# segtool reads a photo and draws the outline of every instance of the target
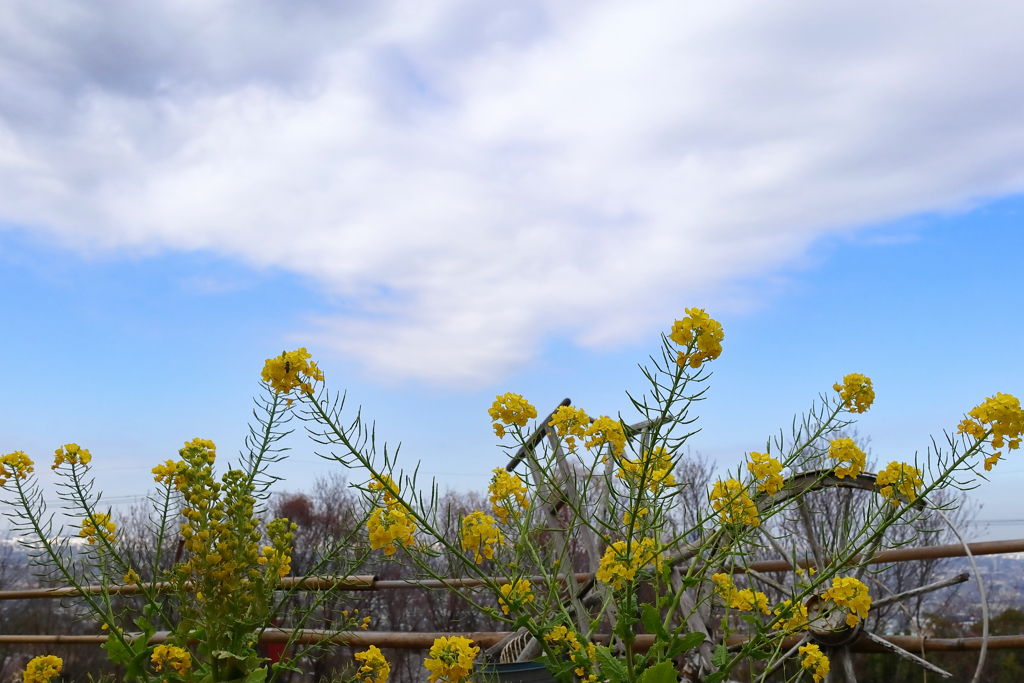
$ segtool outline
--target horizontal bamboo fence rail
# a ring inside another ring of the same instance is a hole
[[[442,637],[462,636],[485,648],[492,646],[509,636],[512,632],[470,632],[466,633],[432,632],[331,632],[321,630],[308,629],[295,632],[294,644],[311,644],[327,642],[354,647],[366,647],[373,645],[381,648],[402,649],[429,649],[436,639]],[[937,638],[913,636],[886,636],[882,639],[909,651],[965,651],[980,650],[983,639],[979,637],[949,638]],[[0,644],[102,644],[108,640],[108,635],[0,635]],[[1024,648],[1024,635],[989,636],[987,649],[994,650]],[[269,629],[259,636],[259,643],[288,643],[293,632],[280,629]],[[888,652],[881,646],[861,637],[850,649],[860,652]],[[655,639],[651,634],[639,634],[633,648],[639,651],[649,649]],[[168,632],[158,632],[148,642],[152,645],[167,642]],[[800,641],[800,636],[785,639],[782,649],[791,648]],[[726,643],[731,646],[741,645],[746,639],[741,636],[732,636]],[[598,634],[591,639],[595,642],[607,642],[609,636]]]
[[[288,577],[281,581],[281,589],[322,590],[334,588],[350,591],[404,589],[474,588],[484,586],[484,580],[465,578],[417,580],[409,579],[381,580],[372,575],[356,575],[347,577]],[[959,557],[967,556],[962,544],[953,544],[899,549],[880,552],[868,560],[868,564],[883,564],[907,561]],[[59,588],[0,591],[0,600],[76,597],[79,593],[75,588],[63,587]],[[1024,552],[1024,539],[972,543],[968,546],[973,556]],[[108,593],[119,595],[133,595],[143,591],[143,585],[94,586],[83,587],[88,594]],[[770,560],[751,563],[749,569],[759,572],[783,572],[792,570],[788,560]],[[171,589],[169,583],[143,584],[159,592]],[[575,581],[582,583],[592,579],[594,575],[587,573],[573,574]],[[813,559],[797,561],[800,566],[811,566]],[[508,582],[504,577],[494,577],[494,581],[500,585]],[[541,583],[546,580],[542,577],[529,577],[533,583]],[[744,573],[746,568],[736,567],[734,573]]]

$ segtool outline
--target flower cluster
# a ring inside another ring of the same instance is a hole
[[[833,387],[840,395],[840,399],[844,407],[854,413],[865,413],[873,403],[875,396],[871,379],[860,373],[852,373],[844,376],[842,384],[836,383]]]
[[[423,665],[431,672],[428,678],[429,683],[459,683],[468,677],[473,667],[473,660],[479,652],[479,648],[472,645],[471,639],[458,636],[449,637],[442,637],[435,640]]]
[[[184,485],[184,480],[182,473],[186,467],[184,462],[178,462],[168,459],[165,463],[158,465],[151,470],[155,482],[169,486],[173,486],[177,490],[181,490]]]
[[[788,632],[798,630],[805,630],[809,627],[808,618],[808,612],[805,604],[801,602],[797,602],[794,606],[790,600],[784,600],[772,614],[783,617],[773,625],[773,629],[781,629]]]
[[[311,355],[304,347],[290,352],[284,352],[278,357],[267,359],[262,374],[262,379],[269,384],[278,394],[289,393],[297,387],[305,394],[313,394],[312,382],[323,381],[324,375],[315,362],[308,362]],[[288,404],[291,405],[292,399],[288,399]]]
[[[379,477],[375,477],[368,485],[369,490],[382,491],[385,505],[389,510],[393,509],[399,505],[396,493],[400,493],[400,488],[389,475],[384,474]]]
[[[102,538],[109,544],[114,543],[115,539],[116,525],[111,519],[109,514],[105,513],[93,512],[90,517],[83,519],[80,526],[79,536],[86,539],[89,545],[95,545],[98,538]]]
[[[551,420],[548,425],[556,428],[558,435],[563,438],[566,445],[570,452],[576,452],[576,438],[584,438],[587,431],[590,427],[591,420],[584,410],[570,406],[559,406],[552,416]]]
[[[492,471],[494,475],[491,479],[488,488],[491,506],[500,521],[505,524],[514,509],[524,509],[528,506],[527,491],[523,483],[520,479],[503,468],[497,468]]]
[[[197,600],[214,612],[230,610],[240,614],[254,608],[260,592],[258,588],[269,578],[273,584],[290,570],[290,545],[295,527],[283,519],[275,519],[266,526],[270,544],[260,556],[259,545],[262,536],[255,510],[255,485],[242,470],[230,469],[217,482],[212,474],[217,450],[213,441],[195,438],[178,451],[182,460],[172,465],[163,465],[153,470],[157,478],[172,484],[182,495],[184,520],[180,531],[189,559],[176,567],[176,578],[195,587]]]
[[[66,462],[73,465],[78,464],[84,466],[88,465],[91,460],[91,454],[88,449],[81,448],[76,443],[71,443],[55,449],[55,460],[51,469],[56,469]]]
[[[536,409],[520,395],[509,392],[502,395],[496,396],[495,400],[488,413],[494,423],[493,427],[497,436],[502,439],[505,434],[505,426],[514,424],[520,427],[526,426],[528,420],[537,417]]]
[[[717,573],[711,577],[716,586],[716,591],[731,609],[737,609],[741,611],[755,611],[759,609],[763,614],[771,614],[768,599],[764,593],[754,591],[750,589],[737,589],[730,575],[723,573]]]
[[[1010,451],[1019,448],[1024,427],[1024,413],[1017,398],[1009,394],[998,393],[967,413],[970,417],[963,420],[958,427],[958,432],[970,435],[980,441],[984,439],[987,432],[991,430],[992,447],[998,450],[985,459],[985,468],[988,472],[1001,456],[1000,450],[1006,445]]]
[[[644,567],[653,563],[659,570],[661,566],[661,557],[658,546],[655,540],[651,538],[645,538],[637,542],[628,550],[626,541],[617,541],[607,547],[603,556],[600,561],[596,577],[599,581],[612,584],[616,590],[621,588],[623,581],[633,581],[638,571]]]
[[[519,579],[500,586],[500,591],[501,595],[498,599],[499,604],[504,614],[509,615],[509,606],[516,607],[520,607],[525,604],[534,601],[534,598],[530,581],[526,579]]]
[[[830,442],[829,457],[838,462],[835,469],[836,476],[842,479],[848,476],[855,478],[864,471],[866,455],[851,438],[841,437]]]
[[[782,463],[766,454],[751,451],[750,455],[751,461],[747,463],[747,468],[758,481],[758,489],[772,496],[782,488],[784,481],[781,475]]]
[[[829,670],[829,661],[826,655],[822,653],[818,645],[812,643],[806,645],[800,646],[798,650],[799,654],[805,656],[801,662],[802,667],[812,673],[814,683],[819,683],[825,679]]]
[[[611,446],[613,453],[620,454],[624,452],[626,441],[626,437],[621,422],[606,416],[601,416],[592,422],[590,426],[584,434],[585,439],[584,446],[589,450],[607,443]]]
[[[555,652],[568,651],[571,659],[576,666],[575,673],[582,678],[593,665],[596,654],[596,648],[593,643],[587,642],[585,646],[580,643],[577,633],[564,625],[558,624],[542,636],[546,642]],[[595,678],[591,675],[590,679]]]
[[[481,564],[484,558],[493,559],[495,547],[503,545],[504,537],[496,527],[494,518],[480,511],[474,511],[462,519],[462,533],[461,544],[464,551],[473,551],[476,564]]]
[[[402,508],[387,509],[378,507],[373,510],[367,522],[371,549],[383,549],[386,556],[394,555],[397,550],[396,542],[406,547],[414,546],[415,542],[414,533],[416,529],[414,522],[406,510]]]
[[[699,368],[703,362],[716,360],[720,355],[722,350],[721,342],[724,338],[724,332],[720,323],[709,317],[705,310],[693,307],[684,309],[688,316],[674,323],[669,338],[680,346],[686,347],[686,351],[680,351],[676,362],[681,366],[688,364],[691,368]],[[696,347],[694,351],[694,341]]]
[[[22,677],[23,683],[49,683],[55,677],[59,675],[62,669],[63,663],[62,659],[56,656],[50,655],[36,657],[29,661]]]
[[[130,585],[136,585],[139,581],[139,577],[135,570],[130,568],[127,573],[123,577],[123,583]]]
[[[881,495],[889,500],[893,506],[897,506],[899,502],[899,496],[903,496],[909,502],[916,500],[918,490],[923,486],[922,471],[908,464],[892,461],[885,469],[877,474],[876,483],[880,488]]]
[[[25,479],[34,469],[32,460],[22,451],[15,451],[0,457],[0,486],[5,486],[9,478],[16,478]]]
[[[166,668],[173,668],[179,675],[184,676],[191,667],[191,655],[187,650],[173,645],[157,645],[152,654],[151,661],[155,665],[155,669],[158,673]]]
[[[757,508],[749,496],[746,487],[736,479],[730,478],[724,482],[720,480],[716,482],[709,497],[711,503],[723,522],[730,523],[744,524],[757,527],[761,524]]]
[[[856,578],[850,577],[837,577],[832,580],[832,586],[822,594],[822,598],[829,600],[838,606],[849,610],[846,621],[848,626],[853,627],[862,619],[866,618],[872,602],[867,586]]]
[[[636,488],[642,484],[653,494],[657,494],[663,487],[676,485],[676,481],[672,473],[673,462],[671,454],[659,447],[635,460],[625,458],[621,459],[619,468],[616,472],[616,476],[626,482],[629,486]]]
[[[357,661],[362,662],[357,674],[357,680],[361,683],[386,683],[390,672],[390,666],[378,647],[372,645],[365,651],[357,653],[353,656]]]

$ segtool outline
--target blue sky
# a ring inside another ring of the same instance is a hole
[[[213,438],[226,454],[238,451],[262,361],[285,348],[307,346],[322,362],[332,387],[345,388],[407,456],[453,488],[477,488],[500,462],[484,412],[497,392],[521,392],[545,412],[567,395],[594,414],[626,409],[625,390],[642,390],[637,366],[685,306],[704,306],[723,322],[727,337],[693,447],[730,466],[851,370],[874,377],[879,402],[860,424],[880,459],[908,457],[989,394],[1022,392],[1018,348],[1024,164],[1024,5],[1009,0],[939,1],[898,9],[880,0],[842,6],[799,0],[682,4],[668,0],[526,0],[512,4],[451,0],[345,3],[214,0],[199,4],[12,0],[0,10],[0,91],[19,94],[0,99],[0,346],[18,370],[4,398],[0,448],[45,455],[68,440],[92,448],[103,487],[113,496],[141,495],[151,467],[193,436]],[[1013,496],[1024,470],[1010,460],[985,489],[985,519],[1022,518]],[[298,440],[286,485],[302,489],[325,467]],[[995,535],[1023,535],[1020,525],[992,527]]]
[[[847,371],[867,372],[875,381],[878,399],[859,424],[879,459],[906,458],[928,446],[928,437],[956,424],[962,413],[996,390],[1020,395],[1024,374],[1017,359],[1022,327],[1015,310],[1024,279],[1011,260],[1024,246],[1024,198],[1013,197],[957,215],[912,217],[889,225],[870,227],[853,237],[821,240],[800,262],[769,276],[734,283],[733,303],[714,313],[725,325],[726,338],[692,447],[728,467],[753,450]],[[0,256],[0,299],[8,331],[2,342],[3,354],[28,373],[3,400],[4,423],[0,449],[24,449],[42,459],[61,443],[75,441],[93,449],[100,486],[113,498],[142,494],[149,484],[148,470],[195,435],[216,440],[224,458],[239,450],[263,358],[304,342],[292,332],[333,305],[306,280],[272,269],[257,270],[203,253],[170,253],[150,256],[84,255],[16,231],[4,234]],[[347,390],[391,443],[402,442],[405,465],[420,461],[424,472],[457,489],[483,488],[490,469],[503,464],[485,412],[496,392],[520,391],[545,412],[567,396],[593,413],[627,411],[624,390],[643,391],[643,381],[636,367],[657,344],[653,333],[646,343],[596,351],[555,338],[525,369],[474,390],[440,388],[418,381],[382,381],[325,345],[309,344],[334,388]],[[1024,481],[1024,466],[1011,457],[983,487],[983,519],[1020,519],[1016,492]],[[294,438],[291,464],[280,470],[289,489],[300,489],[338,466],[315,458],[310,442]],[[1024,526],[996,525],[992,537],[1019,535]]]

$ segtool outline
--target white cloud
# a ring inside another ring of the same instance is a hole
[[[545,338],[557,334],[587,345],[613,344],[648,336],[685,304],[713,300],[715,288],[738,277],[771,273],[825,234],[921,211],[942,210],[1024,189],[1024,48],[1019,36],[1024,6],[1015,2],[822,4],[804,0],[699,4],[662,1],[484,3],[462,0],[350,3],[219,0],[199,2],[106,3],[15,0],[0,8],[0,88],[9,95],[0,100],[0,221],[53,232],[86,247],[207,250],[311,276],[344,301],[346,312],[315,324],[323,339],[376,372],[440,382],[489,381],[529,361]]]

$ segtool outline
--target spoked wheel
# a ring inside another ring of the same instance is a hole
[[[867,496],[879,495],[875,475],[867,473],[841,479],[829,471],[811,471],[792,476],[774,497],[761,496],[758,501],[758,509],[781,508],[774,525],[759,528],[761,535],[776,553],[792,567],[793,558],[806,558],[819,570],[827,564],[835,548],[842,547],[857,522],[857,512],[865,508]],[[850,627],[840,610],[826,610],[826,603],[819,596],[813,596],[804,602],[812,625],[802,636],[768,671],[769,676],[797,655],[801,646],[814,642],[829,658],[831,665],[827,679],[828,683],[856,683],[850,647],[859,640],[865,639],[939,676],[949,678],[953,675],[865,628],[865,619]],[[971,574],[963,574],[896,593],[868,575],[870,590],[874,595],[868,617],[889,605],[898,605],[905,614],[910,614],[903,602],[922,595],[967,581]],[[920,511],[930,509],[942,518],[964,545],[982,594],[984,633],[988,633],[988,613],[980,574],[959,532],[944,513],[919,498],[912,505]],[[877,551],[884,538],[871,538],[867,550],[850,566],[848,575],[864,581],[870,557]],[[791,588],[752,570],[749,575],[752,582],[766,584],[786,596]],[[985,657],[983,648],[973,681],[979,681]],[[878,598],[878,590],[889,593]]]

